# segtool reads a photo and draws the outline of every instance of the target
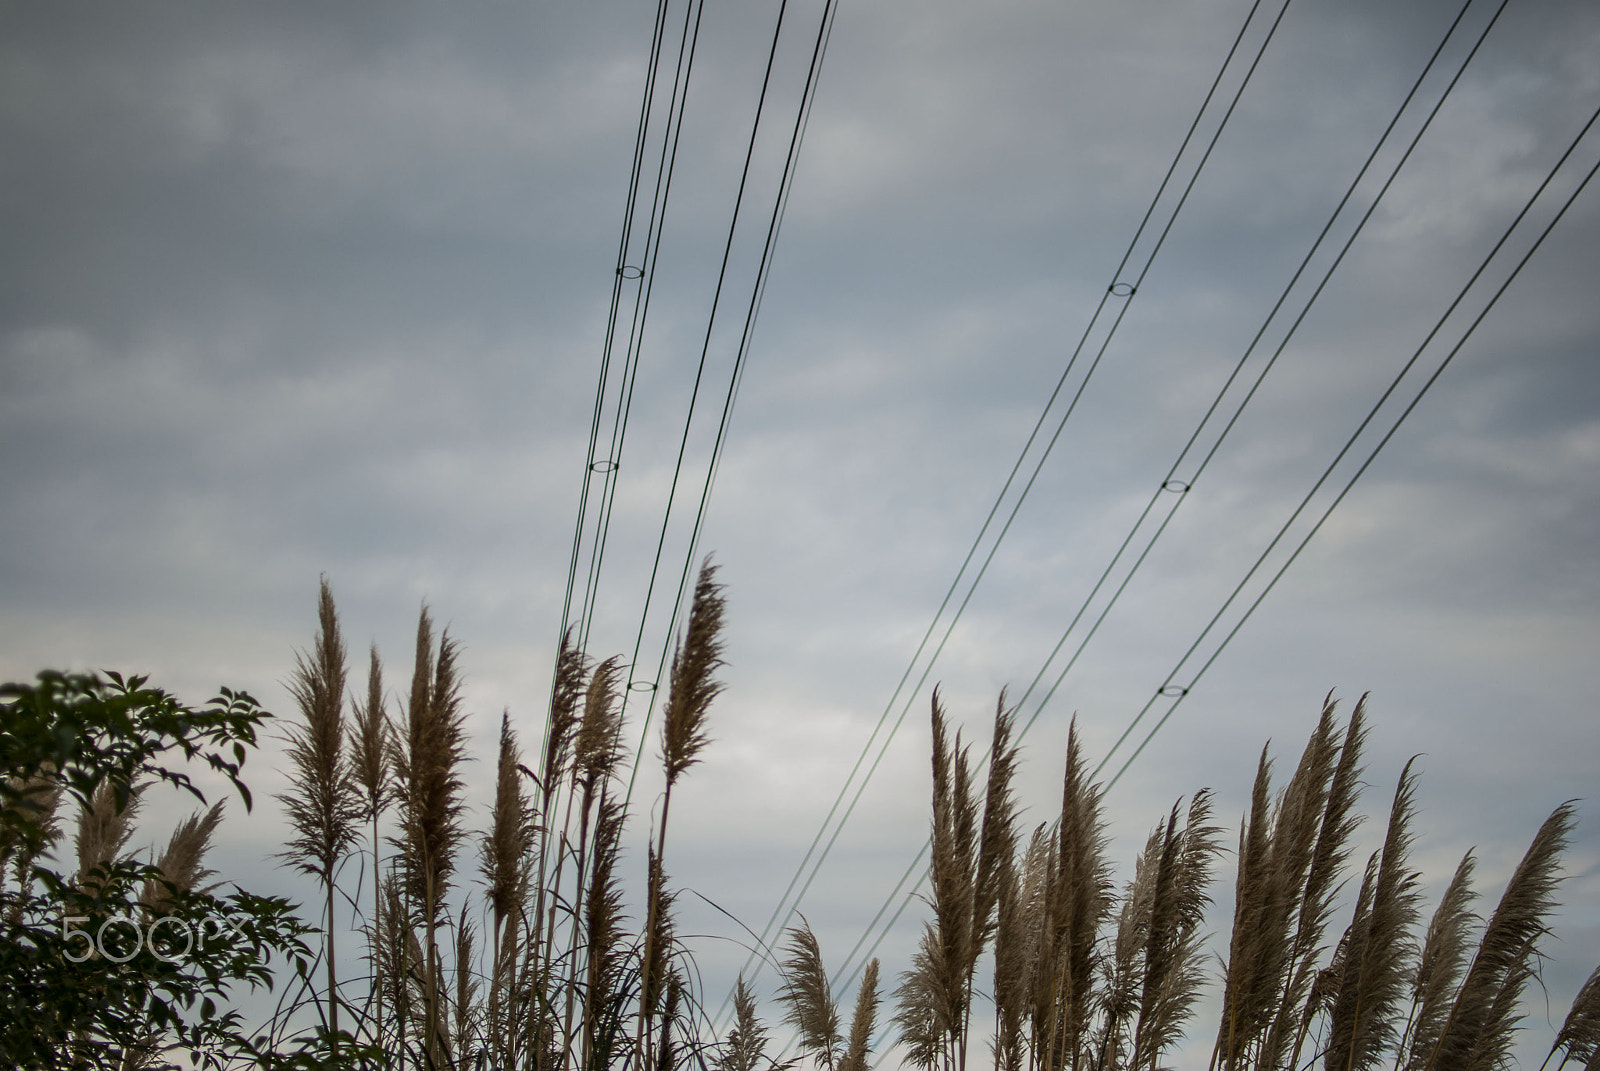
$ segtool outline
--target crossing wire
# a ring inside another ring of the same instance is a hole
[[[631,692],[642,689],[648,696],[645,715],[641,720],[639,746],[635,748],[627,791],[631,797],[654,711],[656,694],[682,601],[722,449],[764,286],[804,127],[835,0],[826,1],[782,176],[770,215],[761,261],[746,309],[740,344],[724,400],[712,454],[693,523],[693,538],[682,568],[661,657],[653,678],[634,677],[623,697],[624,714]],[[647,627],[688,449],[690,432],[704,378],[716,321],[728,279],[728,271],[763,117],[767,110],[771,82],[788,6],[785,0],[779,10],[722,258],[711,307],[706,324],[697,371],[683,428],[631,660],[636,674]]]
[[[825,1],[790,139],[751,295],[746,305],[746,314],[710,458],[672,606],[673,611],[665,633],[653,680],[660,681],[665,671],[703,530],[709,503],[724,452],[730,422],[744,374],[756,324],[770,274],[774,251],[788,204],[797,162],[812,110],[818,78],[831,36],[838,0]],[[629,784],[630,794],[643,752],[656,692],[651,690],[651,703],[641,728],[640,743],[635,750]]]
[[[1342,501],[1443,373],[1596,174],[1600,167],[1598,159],[1472,320],[1463,333],[1324,512],[1192,678],[1174,697],[1175,702],[1106,785],[1107,790],[1117,782],[1235,636]],[[1337,464],[1344,457],[1470,292],[1600,117],[1597,109],[1462,288],[1318,481],[1223,605],[1156,692],[1158,699],[1214,627]],[[917,882],[906,892],[894,914],[878,934],[862,961],[871,957],[915,895],[927,873],[923,868]],[[925,859],[928,847],[926,842],[868,928],[868,934]],[[862,967],[858,964],[842,982],[836,974],[834,989],[850,985]],[[839,971],[842,975],[864,942],[859,942]],[[1153,699],[1133,718],[1134,725],[1155,705]],[[1104,759],[1089,776],[1094,777],[1107,765]]]
[[[1287,11],[1290,0],[1284,0],[1206,148],[1134,282],[1123,282],[1122,276],[1170,184],[1263,2],[1255,0],[1124,254],[1008,476],[973,543],[884,710],[761,935],[759,942],[763,946],[790,921],[855,807],[947,641],[1060,436],[1123,318],[1137,289],[1147,275]],[[902,692],[1017,478],[1112,297],[1125,299],[1056,427],[921,674],[842,815],[839,810]],[[758,959],[753,950],[742,968],[749,971]],[[730,993],[715,1019],[725,1016],[732,998]],[[835,828],[825,845],[821,844],[831,822]],[[794,890],[806,875],[797,895]]]
[[[569,568],[560,635],[565,636],[571,624],[571,605],[595,473],[603,475],[599,505],[575,643],[581,650],[586,646],[594,608],[631,407],[643,334],[653,290],[664,217],[671,191],[687,98],[698,42],[703,2],[686,4],[661,146],[645,231],[643,264],[629,265],[629,254],[638,206],[639,182],[663,55],[666,21],[670,0],[661,0],[654,27],[650,64],[635,145],[634,161],[614,279],[577,523]],[[604,412],[623,284],[632,279],[638,279],[608,449],[603,459],[598,454],[598,431]]]
[[[1025,735],[1054,696],[1198,482],[1291,341],[1447,101],[1506,7],[1506,0],[1494,11],[1383,183],[1241,399],[1194,471],[1179,479],[1180,468],[1201,437],[1331,231],[1463,21],[1474,0],[1466,0],[1302,260],[1177,457],[1016,705],[1024,706],[1150,516],[1163,496],[1171,496],[1172,504],[1157,527],[1018,734]]]

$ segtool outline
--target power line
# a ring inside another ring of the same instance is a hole
[[[1190,681],[1172,696],[1175,701],[1108,783],[1113,786],[1171,716],[1199,678],[1203,676],[1364,473],[1426,395],[1600,168],[1596,162],[1470,323],[1461,336],[1325,510]],[[1240,593],[1336,467],[1429,346],[1552,181],[1600,116],[1598,108],[1502,236],[1340,451],[1218,611],[1166,679],[1156,698],[1160,697],[1222,615]],[[1153,706],[1153,699],[1135,718],[1129,729]]]
[[[732,414],[747,363],[755,326],[768,282],[776,243],[786,212],[799,154],[809,121],[817,83],[837,12],[837,0],[826,0],[790,140],[751,295],[746,305],[746,313],[739,343],[691,533],[658,662],[654,680],[662,679],[701,537],[711,495],[723,455]],[[641,744],[634,757],[635,774],[649,722],[649,711],[641,731]]]
[[[1139,225],[1056,384],[973,543],[884,710],[760,937],[765,942],[789,921],[821,867],[910,708],[1011,525],[1077,405],[1123,319],[1140,283],[1144,280],[1287,11],[1289,0],[1283,2],[1215,131],[1133,283],[1121,277],[1149,225],[1262,4],[1255,0]],[[1113,297],[1123,302],[1088,368],[1010,510],[995,539],[901,709],[842,814],[838,811],[910,678],[1027,459],[1107,307]],[[834,828],[826,844],[817,852],[831,822]],[[795,889],[810,865],[810,871],[796,894]],[[751,956],[742,969],[749,970],[755,961]],[[727,1012],[727,999],[717,1019]]]
[[[1507,5],[1502,0],[1418,129],[1313,289],[1194,471],[1180,478],[1180,470],[1297,285],[1426,80],[1475,0],[1466,0],[1302,260],[1140,514],[1017,704],[1024,706],[1153,512],[1163,496],[1170,496],[1172,504],[1027,721],[1018,736],[1026,733],[1044,710],[1166,530],[1169,523],[1210,464],[1336,272],[1439,113]]]
[[[1175,701],[1106,785],[1107,790],[1118,781],[1235,636],[1409,416],[1480,325],[1510,285],[1600,169],[1600,160],[1595,163],[1482,307],[1453,346],[1319,518],[1186,685],[1172,685],[1179,672],[1262,565],[1270,553],[1405,378],[1498,255],[1600,117],[1597,109],[1477,268],[1315,484],[1157,690],[1133,720],[1135,726],[1163,695]],[[907,891],[890,923],[881,929],[865,956],[870,958],[927,876],[923,868],[916,883]],[[927,841],[867,930],[868,934],[913,872],[917,873],[929,848]],[[839,970],[841,975],[864,942],[863,937]],[[848,986],[861,967],[858,963],[842,984]],[[1089,776],[1096,776],[1109,760],[1109,753]]]

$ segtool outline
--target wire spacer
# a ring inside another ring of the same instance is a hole
[[[614,471],[619,467],[617,462],[607,459],[603,459],[591,463],[590,470],[599,473],[609,473]]]
[[[1114,282],[1108,289],[1113,296],[1125,298],[1133,296],[1136,292],[1136,287],[1131,284],[1123,282]]]
[[[617,274],[623,278],[629,280],[636,280],[642,278],[643,270],[640,266],[625,265],[617,269]]]
[[[1158,695],[1171,698],[1180,698],[1186,695],[1189,689],[1187,687],[1174,685],[1166,685],[1158,689]]]
[[[1175,479],[1170,479],[1163,482],[1161,486],[1161,490],[1178,494],[1186,493],[1192,485],[1187,482]]]
[[[631,680],[628,685],[628,690],[638,692],[652,692],[656,690],[656,682],[645,680]]]

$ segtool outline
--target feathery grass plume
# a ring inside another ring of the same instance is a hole
[[[588,869],[591,864],[590,826],[597,793],[604,794],[606,783],[624,754],[621,741],[622,715],[617,701],[621,659],[615,655],[596,666],[590,675],[584,697],[582,715],[576,729],[573,747],[572,776],[579,795],[578,805],[577,870],[572,884],[580,897],[588,879]],[[575,954],[570,958],[563,1035],[571,1038],[577,978],[583,969],[582,961]],[[572,948],[576,948],[582,923],[581,910],[572,911]],[[568,817],[563,824],[570,828],[571,794],[568,795]]]
[[[523,787],[520,774],[521,758],[515,732],[510,728],[508,710],[503,712],[498,747],[496,787],[490,827],[480,843],[480,869],[486,888],[486,895],[499,927],[521,905],[528,887],[527,857],[533,842],[531,803]]]
[[[1562,1064],[1575,1060],[1592,1067],[1600,1056],[1600,968],[1595,969],[1581,988],[1548,1054],[1540,1071],[1559,1050],[1565,1052]]]
[[[75,843],[78,865],[76,884],[81,888],[94,890],[100,887],[102,877],[96,870],[112,863],[123,855],[133,833],[132,823],[142,805],[142,794],[146,783],[138,779],[130,786],[120,786],[105,778],[98,784],[89,800],[89,806],[80,806]]]
[[[1264,956],[1257,962],[1263,972],[1259,982],[1263,990],[1261,1034],[1258,1040],[1258,1064],[1277,1067],[1297,1032],[1299,1009],[1314,966],[1312,960],[1334,891],[1332,880],[1338,868],[1322,871],[1322,917],[1317,919],[1319,904],[1306,902],[1308,893],[1315,894],[1312,871],[1341,751],[1332,695],[1326,698],[1318,720],[1293,775],[1275,800],[1271,839],[1271,875],[1262,923],[1266,926]]]
[[[14,899],[8,914],[13,923],[20,918],[24,902],[34,883],[32,868],[37,858],[54,845],[61,833],[58,812],[63,790],[60,782],[54,775],[54,766],[46,763],[41,771],[28,778],[6,777],[1,810],[8,812],[0,823],[0,870],[11,864],[16,883],[21,894]]]
[[[612,774],[625,754],[621,743],[622,729],[622,715],[617,702],[622,665],[620,656],[612,656],[596,666],[589,679],[584,698],[582,715],[577,729],[574,747],[574,776],[582,787],[591,792],[598,787],[601,781]]]
[[[546,727],[541,772],[541,784],[546,796],[553,794],[566,769],[572,753],[573,737],[578,724],[578,708],[585,694],[589,660],[574,643],[575,625],[563,635],[557,658],[549,715]]]
[[[1282,1062],[1286,1040],[1294,1037],[1288,1063],[1295,1066],[1311,1017],[1306,1005],[1308,993],[1317,974],[1327,924],[1348,863],[1351,837],[1362,818],[1353,811],[1361,790],[1362,756],[1366,735],[1365,694],[1358,701],[1347,724],[1325,792],[1321,822],[1301,887],[1295,932],[1277,1012],[1262,1047],[1268,1061]],[[1335,703],[1330,693],[1326,698],[1315,737],[1331,740]]]
[[[675,928],[672,911],[676,895],[668,890],[667,879],[660,856],[651,848],[647,855],[647,898],[652,907],[643,937],[646,954],[641,958],[639,1010],[641,1020],[647,1024],[659,1012],[669,978],[668,964],[672,957],[675,943]],[[647,1047],[652,1043],[648,1032],[643,1040]],[[645,1062],[650,1063],[649,1054],[645,1052]]]
[[[755,998],[741,972],[733,995],[734,1021],[712,1061],[713,1071],[761,1071],[764,1063],[769,1064],[764,1052],[768,1037],[767,1032],[756,1014]]]
[[[1106,856],[1107,840],[1101,815],[1101,787],[1090,780],[1075,717],[1070,724],[1060,814],[1056,822],[1053,855],[1049,862],[1050,878],[1043,890],[1045,924],[1039,938],[1033,1002],[1033,1043],[1042,1071],[1077,1068],[1086,1057],[1086,1045],[1097,999],[1098,933],[1110,915],[1114,901],[1110,862]]]
[[[906,1048],[908,1062],[927,1071],[942,1068],[948,1071],[954,1064],[952,1045],[954,1013],[948,1002],[949,991],[944,981],[949,969],[943,961],[944,947],[933,923],[925,923],[918,951],[913,954],[910,969],[903,973],[895,997],[897,1011],[891,1021],[898,1027],[898,1042]]]
[[[866,966],[858,992],[852,1017],[850,1030],[839,1065],[839,1071],[871,1071],[868,1062],[871,1040],[875,1027],[876,1012],[880,1000],[878,990],[879,962],[875,957]]]
[[[1230,1070],[1242,1062],[1262,1020],[1267,996],[1263,979],[1262,918],[1266,912],[1272,878],[1269,824],[1269,804],[1271,765],[1268,749],[1263,747],[1252,789],[1250,810],[1240,827],[1234,914],[1228,958],[1224,972],[1223,1001],[1217,1040],[1211,1064]]]
[[[1136,861],[1134,874],[1123,895],[1109,957],[1104,964],[1105,982],[1098,999],[1100,1014],[1096,1055],[1086,1066],[1111,1068],[1122,1066],[1130,1025],[1138,1009],[1138,996],[1142,988],[1144,965],[1143,952],[1147,944],[1151,925],[1160,860],[1167,833],[1165,821],[1151,833]]]
[[[724,686],[714,678],[715,671],[725,664],[722,657],[725,602],[723,588],[715,579],[717,569],[707,559],[701,568],[694,592],[687,629],[674,654],[671,670],[669,696],[665,707],[662,734],[662,754],[668,792],[684,771],[697,762],[699,754],[709,742],[704,723],[710,704]]]
[[[224,801],[220,801],[203,812],[196,812],[177,826],[156,865],[164,882],[147,881],[141,895],[141,903],[156,910],[163,910],[170,905],[172,889],[183,892],[193,891],[206,878],[214,875],[215,871],[203,867],[202,862],[222,818]]]
[[[694,590],[687,628],[674,653],[670,674],[670,689],[663,716],[661,745],[665,784],[654,852],[658,867],[664,856],[673,790],[682,773],[699,761],[699,753],[710,743],[705,724],[711,701],[724,689],[713,675],[725,663],[722,657],[725,603],[723,588],[715,579],[717,568],[707,559],[702,566]],[[666,946],[657,943],[657,917],[663,908],[660,899],[665,887],[651,880],[647,907],[642,968],[647,994],[652,992],[660,961],[668,954]],[[654,1004],[646,1000],[640,1007],[639,1045],[648,1049]]]
[[[584,1004],[582,1022],[582,1068],[608,1067],[623,1025],[621,985],[626,954],[623,944],[622,891],[615,872],[625,814],[624,805],[603,792],[600,800],[594,838],[594,852],[584,911],[585,935],[584,946],[586,983],[583,988]]]
[[[1011,786],[1018,763],[1019,747],[1013,742],[1014,712],[1006,710],[1006,696],[1002,690],[996,708],[974,885],[974,905],[966,968],[970,990],[977,961],[994,932],[1001,883],[1014,863],[1017,846],[1016,805]]]
[[[555,816],[558,788],[569,767],[575,730],[578,723],[578,705],[584,696],[589,660],[575,642],[576,625],[564,632],[557,654],[539,772],[534,776],[539,785],[539,802],[533,819],[537,848],[534,912],[527,947],[526,973],[539,993],[546,994],[554,971],[549,962],[554,954],[557,904],[546,900],[553,897],[559,900],[567,852],[563,837],[565,821],[558,822]],[[548,1038],[542,1027],[528,1035]]]
[[[369,650],[369,671],[366,701],[354,703],[349,742],[349,762],[351,777],[359,792],[363,819],[375,822],[391,798],[390,763],[393,729],[387,717],[383,695],[382,669],[377,649],[375,644]]]
[[[682,976],[675,967],[667,971],[665,1002],[661,1018],[660,1034],[655,1050],[654,1071],[675,1071],[677,1064],[677,1049],[674,1028],[678,1021],[684,985]]]
[[[375,1021],[382,1023],[385,986],[380,974],[383,960],[376,953],[376,922],[382,910],[381,897],[379,819],[393,796],[391,773],[392,753],[395,746],[393,730],[385,709],[381,664],[375,643],[369,649],[369,669],[366,701],[354,700],[348,742],[348,764],[362,819],[371,824],[372,877],[373,899],[371,923],[367,928],[369,943],[368,958],[375,973],[370,992],[375,1004]]]
[[[1410,932],[1417,918],[1417,874],[1408,867],[1408,854],[1414,838],[1409,828],[1414,810],[1415,778],[1413,760],[1407,762],[1397,786],[1383,847],[1370,864],[1359,901],[1367,906],[1352,923],[1341,985],[1331,1004],[1326,1067],[1348,1071],[1362,1071],[1374,1067],[1393,1046],[1398,1032],[1394,1014],[1403,994],[1412,950]]]
[[[455,990],[452,1006],[452,1039],[458,1066],[465,1067],[480,1064],[484,1056],[483,1047],[478,1041],[482,1010],[478,997],[480,985],[473,971],[475,934],[467,914],[467,905],[463,903],[455,924],[454,972]]]
[[[529,870],[534,839],[532,804],[522,784],[520,751],[507,712],[503,712],[498,751],[496,789],[490,827],[480,843],[480,867],[492,916],[490,923],[490,974],[487,1010],[487,1034],[492,1046],[498,1044],[505,1036],[504,995],[512,983],[517,954],[516,935],[524,921],[530,882]]]
[[[1242,832],[1234,922],[1224,989],[1224,1014],[1213,1062],[1232,1069],[1251,1054],[1262,1066],[1276,1066],[1294,1037],[1300,995],[1312,980],[1309,966],[1296,970],[1297,957],[1308,958],[1320,938],[1319,913],[1325,922],[1326,902],[1307,904],[1304,898],[1328,814],[1330,792],[1341,751],[1331,700],[1325,705],[1292,776],[1269,809],[1270,763],[1264,748],[1252,794],[1251,814]],[[1332,875],[1324,870],[1322,890],[1328,893]]]
[[[994,940],[994,970],[995,1036],[991,1046],[991,1054],[996,1071],[1021,1071],[1024,1058],[1024,1023],[1031,991],[1031,935],[1028,923],[1029,902],[1023,879],[1014,856],[1004,867],[999,879]],[[1042,854],[1043,837],[1036,831],[1027,855]]]
[[[425,1032],[423,1048],[429,1059],[440,1060],[448,1023],[444,1018],[444,995],[440,987],[441,970],[436,931],[445,922],[442,909],[454,871],[456,853],[463,837],[464,787],[459,768],[465,757],[465,735],[458,668],[459,647],[446,631],[434,653],[431,619],[425,606],[419,617],[416,663],[404,742],[397,750],[400,838],[406,896],[425,933],[421,1016]]]
[[[1138,1016],[1133,1033],[1131,1068],[1155,1067],[1162,1053],[1178,1042],[1204,982],[1201,958],[1203,935],[1200,930],[1210,898],[1207,892],[1211,878],[1211,863],[1218,850],[1218,828],[1211,824],[1211,792],[1203,790],[1192,797],[1180,830],[1178,805],[1174,806],[1162,834],[1158,868],[1152,887],[1149,924],[1146,932]]]
[[[1478,919],[1469,907],[1476,894],[1471,888],[1471,878],[1476,863],[1470,850],[1463,856],[1430,921],[1412,983],[1412,1013],[1407,1038],[1402,1041],[1408,1052],[1405,1071],[1417,1071],[1425,1065],[1437,1042],[1454,992],[1466,967],[1471,925]]]
[[[1441,1071],[1474,1071],[1501,1066],[1508,1060],[1512,1036],[1519,1018],[1514,1012],[1523,987],[1534,974],[1538,940],[1545,931],[1545,920],[1554,906],[1560,856],[1567,844],[1574,818],[1573,804],[1569,802],[1558,807],[1541,827],[1510,880],[1482,935],[1479,946],[1425,1068]]]
[[[979,845],[979,821],[968,748],[962,745],[959,731],[951,742],[945,713],[937,688],[931,701],[933,790],[930,880],[934,918],[933,935],[939,946],[937,954],[926,957],[924,966],[937,966],[938,974],[925,978],[940,991],[934,1006],[942,1012],[936,1028],[948,1035],[948,1050],[954,1067],[962,1064],[970,991],[970,965],[977,960],[972,948],[977,932],[976,858]]]
[[[286,735],[289,791],[278,796],[294,834],[280,854],[303,872],[315,876],[324,887],[325,899],[328,1022],[330,1031],[338,1031],[338,1004],[334,910],[335,869],[355,844],[362,809],[343,751],[344,740],[343,701],[347,674],[346,651],[330,586],[325,576],[319,586],[318,629],[311,652],[300,652],[288,686],[303,722],[290,725]]]
[[[802,925],[789,930],[788,954],[781,966],[783,981],[778,997],[787,1007],[784,1021],[796,1027],[799,1047],[810,1055],[827,1071],[840,1071],[842,1040],[838,1012],[831,995],[817,940],[807,921],[802,917]]]

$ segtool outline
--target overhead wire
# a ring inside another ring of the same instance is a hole
[[[763,943],[787,925],[821,867],[888,748],[998,549],[1106,352],[1137,291],[1152,266],[1283,19],[1291,0],[1284,0],[1193,171],[1133,282],[1126,282],[1122,275],[1150,224],[1260,9],[1262,0],[1255,0],[1200,106],[1100,300],[942,602],[805,855],[761,934]],[[900,711],[859,783],[855,781],[918,663],[1027,460],[1112,298],[1124,299],[1083,378],[1077,386],[989,550]],[[857,790],[841,815],[839,809],[854,783]],[[749,971],[757,960],[752,954],[742,968]],[[730,996],[716,1018],[726,1014]]]
[[[1444,372],[1600,168],[1598,159],[1480,310],[1457,341],[1319,517],[1186,686],[1171,696],[1174,702],[1106,785],[1113,786],[1170,718],[1199,678],[1208,670],[1315,535]],[[1203,640],[1259,568],[1378,413],[1477,282],[1600,117],[1598,108],[1550,172],[1424,339],[1399,374],[1262,553],[1202,633],[1164,681],[1165,690]],[[1135,724],[1153,706],[1153,700],[1133,719]]]
[[[779,183],[746,313],[736,354],[692,528],[672,606],[674,610],[665,631],[654,679],[659,681],[664,674],[699,547],[709,503],[724,452],[731,419],[745,371],[756,324],[768,282],[776,244],[787,208],[798,158],[809,122],[817,83],[837,11],[837,0],[825,0],[808,68]],[[641,731],[641,746],[634,751],[634,772],[629,775],[631,789],[649,720],[648,712]]]
[[[655,692],[660,682],[660,671],[649,680],[636,677],[653,600],[687,455],[690,435],[709,358],[717,316],[720,310],[742,209],[752,169],[763,116],[766,112],[769,92],[788,7],[788,0],[782,0],[775,24],[762,82],[711,304],[707,317],[698,363],[680,437],[669,490],[636,632],[630,664],[630,688],[623,693],[622,710],[625,715],[630,694],[641,690],[648,696],[645,716],[641,720],[639,746],[634,749],[627,793],[631,796],[654,709]],[[682,590],[682,583],[673,608],[674,621]],[[686,558],[685,573],[691,565]]]
[[[1289,299],[1423,85],[1475,1],[1466,0],[1301,261],[1147,503],[1016,705],[1025,705],[1143,527],[1164,495],[1171,498],[1171,505],[1031,715],[1023,725],[1019,736],[1028,731],[1054,696],[1198,482],[1270,374],[1429,129],[1509,2],[1503,0],[1485,25],[1385,179],[1265,361],[1193,472],[1180,476],[1180,470]]]
[[[1171,684],[1258,571],[1319,490],[1330,477],[1506,245],[1600,117],[1598,108],[1476,269],[1329,465],[1209,622],[1130,725],[1129,731],[1146,715],[1160,697],[1172,698],[1174,702],[1105,786],[1108,790],[1118,781],[1213,664],[1358,481],[1432,387],[1600,169],[1600,160],[1594,164],[1480,309],[1460,337],[1323,512],[1184,687]],[[900,891],[919,869],[928,852],[926,842],[868,928],[869,934]],[[909,904],[926,875],[925,868],[865,955],[870,957]],[[1110,753],[1089,775],[1095,777],[1109,762]],[[859,941],[844,963],[850,965],[864,941]],[[848,985],[854,973],[840,984]]]
[[[643,243],[642,264],[630,265],[629,245],[638,208],[638,182],[631,181],[612,293],[616,294],[624,281],[637,280],[608,447],[604,459],[596,451],[598,437],[593,428],[579,509],[579,529],[575,535],[561,633],[564,637],[570,625],[571,586],[582,554],[583,522],[592,492],[592,478],[598,471],[603,477],[576,638],[577,648],[587,649],[635,389],[645,326],[654,289],[665,215],[671,194],[691,78],[698,46],[704,0],[692,0],[685,6],[662,138]],[[652,45],[652,66],[641,111],[641,126],[636,138],[636,167],[649,138],[648,129],[663,52],[664,30],[670,0],[660,0]],[[603,411],[615,337],[615,299],[608,321],[596,402],[596,421]]]

